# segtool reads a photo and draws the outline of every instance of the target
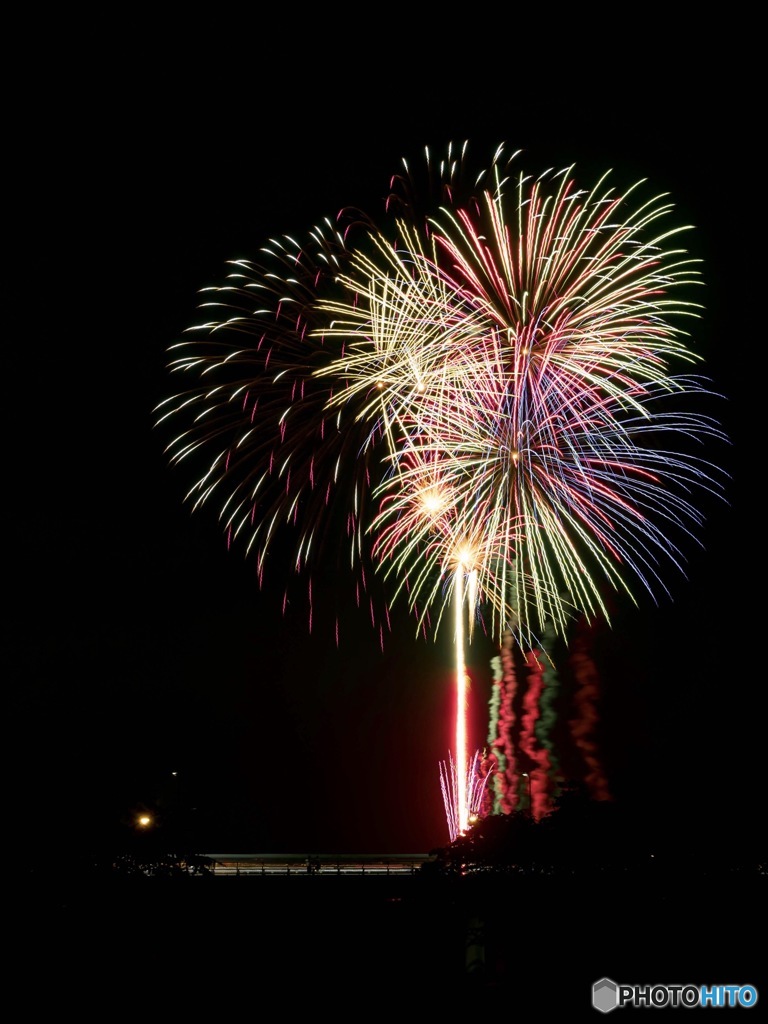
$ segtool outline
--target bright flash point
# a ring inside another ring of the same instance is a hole
[[[433,514],[437,513],[445,506],[446,502],[445,497],[438,489],[434,488],[423,493],[421,497],[421,502],[426,512]]]
[[[466,569],[470,568],[475,562],[475,553],[469,544],[465,543],[456,548],[454,554],[454,560],[456,564]]]

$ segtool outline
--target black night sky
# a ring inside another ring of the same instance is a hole
[[[8,781],[13,825],[21,847],[104,844],[143,806],[184,808],[206,851],[423,853],[448,841],[437,770],[450,745],[451,655],[449,644],[415,639],[411,620],[396,611],[383,654],[364,614],[349,613],[338,650],[320,626],[309,637],[301,609],[282,614],[278,587],[259,592],[254,564],[227,546],[212,512],[192,515],[182,498],[190,481],[167,465],[152,409],[174,389],[165,371],[167,347],[198,320],[199,288],[222,282],[228,260],[255,257],[275,234],[302,235],[347,204],[376,212],[402,162],[466,139],[479,164],[502,142],[523,151],[518,163],[534,171],[571,165],[586,186],[611,167],[623,184],[647,177],[656,192],[670,192],[678,221],[695,225],[685,244],[704,261],[703,315],[691,339],[723,400],[717,410],[732,444],[712,454],[729,474],[725,502],[711,501],[701,547],[690,545],[685,576],[667,575],[671,597],[617,608],[614,629],[599,635],[601,687],[595,739],[612,794],[642,815],[670,819],[706,836],[750,832],[763,803],[764,697],[760,464],[748,414],[761,400],[760,182],[750,144],[758,105],[748,79],[715,80],[710,48],[692,47],[686,58],[657,40],[653,75],[602,66],[599,88],[582,65],[559,78],[551,61],[544,82],[507,81],[505,75],[406,74],[391,68],[373,82],[362,76],[363,58],[290,62],[283,77],[258,62],[231,75],[193,56],[112,63],[106,54],[69,67],[61,86],[28,114],[36,136],[22,203],[28,243],[21,333],[6,340],[20,362],[10,386],[20,409],[7,425],[8,448],[21,462],[7,482],[9,588],[6,592],[11,707],[6,722],[14,757]],[[481,640],[471,650],[476,747],[484,744],[492,649]]]

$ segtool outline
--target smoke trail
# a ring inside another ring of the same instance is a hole
[[[580,751],[587,769],[584,781],[590,795],[593,799],[602,800],[611,799],[610,790],[597,754],[597,745],[594,738],[595,727],[599,719],[597,704],[600,692],[598,671],[588,649],[587,642],[583,635],[579,634],[572,641],[570,659],[576,683],[574,694],[574,713],[569,721],[570,730],[575,744]]]
[[[517,763],[514,733],[516,718],[514,706],[518,683],[514,654],[515,644],[513,632],[506,630],[502,642],[501,659],[502,671],[500,708],[499,709],[499,735],[497,743],[504,755],[505,767],[502,781],[501,806],[502,813],[510,813],[516,809],[517,803],[516,783],[517,779]]]
[[[501,687],[503,676],[500,656],[491,659],[492,681],[491,696],[489,700],[489,722],[487,738],[488,747],[484,754],[483,769],[490,782],[485,791],[482,812],[483,817],[501,813],[504,777],[506,762],[505,756],[501,748],[499,727],[502,692]]]
[[[553,650],[555,642],[555,634],[551,624],[547,624],[542,636],[542,647],[545,655],[542,673],[543,685],[539,702],[539,716],[535,724],[535,735],[540,745],[545,751],[548,764],[548,805],[546,814],[552,809],[552,801],[559,795],[562,778],[559,758],[553,736],[557,718],[557,701],[560,694],[560,678],[553,661]]]
[[[531,651],[526,656],[527,685],[523,701],[523,710],[519,744],[521,752],[528,761],[527,781],[527,792],[524,797],[527,809],[537,819],[546,815],[551,809],[548,790],[548,782],[550,765],[546,749],[540,746],[536,740],[535,729],[540,713],[540,702],[544,686],[543,668],[544,664],[538,651]]]

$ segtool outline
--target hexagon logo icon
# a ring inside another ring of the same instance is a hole
[[[594,1008],[603,1013],[607,1013],[614,1009],[618,1004],[617,992],[618,986],[611,979],[603,978],[593,984],[592,1004]]]

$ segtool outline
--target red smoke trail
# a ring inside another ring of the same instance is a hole
[[[552,810],[548,782],[551,768],[547,751],[537,743],[536,724],[540,714],[540,703],[544,685],[544,666],[540,660],[540,652],[532,651],[526,656],[527,686],[524,698],[520,738],[520,749],[530,763],[528,774],[530,790],[530,812],[537,820],[543,817]]]
[[[611,799],[611,794],[599,760],[597,756],[597,746],[594,740],[595,727],[599,719],[597,708],[597,701],[599,697],[599,673],[587,649],[587,641],[581,636],[576,636],[572,642],[570,660],[576,682],[574,697],[574,714],[568,723],[576,746],[581,752],[588,770],[584,780],[590,795],[593,799],[604,800]]]
[[[498,738],[495,744],[503,751],[505,765],[501,785],[501,813],[510,813],[516,809],[517,801],[517,780],[516,752],[513,734],[515,724],[514,701],[517,688],[517,677],[514,660],[514,641],[512,632],[506,631],[503,638],[501,654],[502,678],[500,683],[501,693]]]

